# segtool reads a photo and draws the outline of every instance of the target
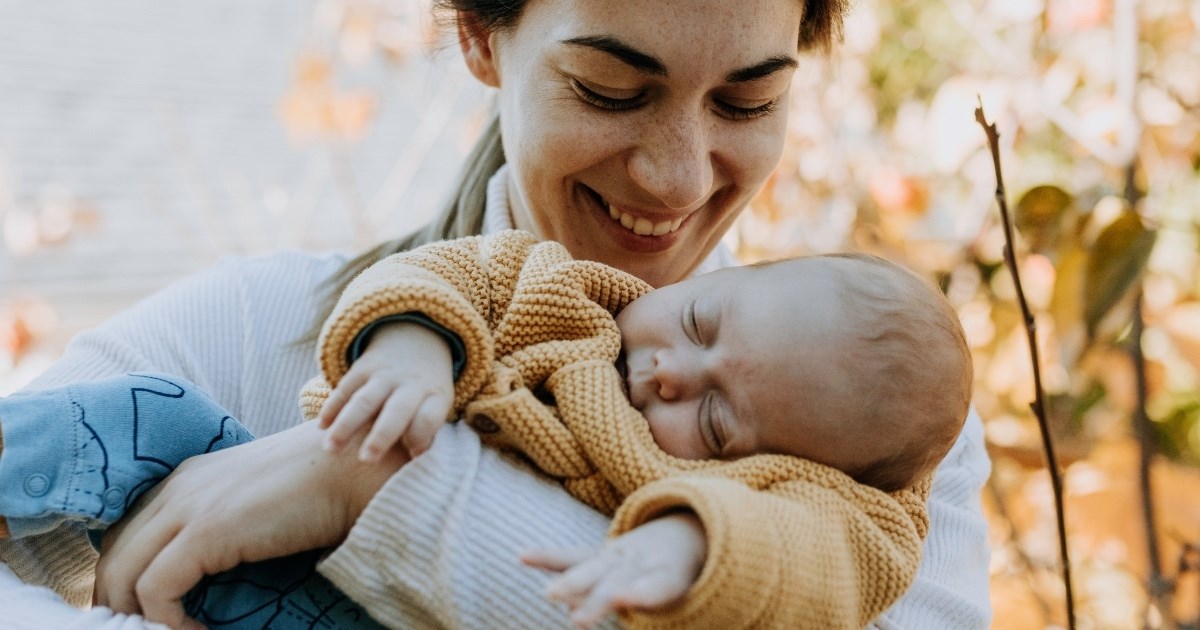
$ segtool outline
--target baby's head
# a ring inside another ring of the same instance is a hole
[[[713,272],[656,290],[631,303],[617,315],[631,403],[647,418],[656,443],[667,453],[686,459],[735,458],[764,453],[795,455],[837,468],[863,483],[888,491],[906,487],[934,469],[956,439],[969,408],[972,378],[971,358],[955,313],[939,292],[906,270],[877,257],[856,254],[797,258]]]

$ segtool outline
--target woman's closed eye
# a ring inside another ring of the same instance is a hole
[[[642,91],[620,90],[622,96],[608,94],[601,88],[588,85],[576,78],[571,78],[569,82],[572,89],[582,100],[595,107],[610,111],[625,111],[638,108],[646,102],[646,93]],[[713,99],[714,110],[724,117],[736,121],[753,119],[768,115],[774,111],[778,102],[778,98],[751,106],[743,106],[721,99]]]
[[[744,107],[735,105],[719,100],[714,101],[715,107],[726,117],[732,120],[747,120],[757,118],[771,114],[776,108],[779,99],[775,99],[758,105],[750,107]]]
[[[639,91],[621,90],[622,96],[608,95],[601,92],[599,88],[590,87],[580,80],[575,78],[570,78],[570,86],[581,99],[594,106],[602,109],[616,111],[623,111],[635,108],[642,104],[645,96],[644,92]]]

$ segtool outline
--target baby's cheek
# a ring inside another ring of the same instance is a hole
[[[668,455],[683,459],[707,459],[709,454],[700,434],[695,409],[691,413],[691,422],[687,421],[689,411],[677,405],[658,405],[643,411],[655,442]]]

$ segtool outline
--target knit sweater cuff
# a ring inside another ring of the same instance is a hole
[[[650,613],[634,612],[625,614],[623,620],[629,628],[716,628],[727,629],[757,627],[767,609],[776,605],[781,567],[773,546],[762,541],[778,541],[780,534],[772,518],[739,518],[730,512],[734,505],[719,498],[745,493],[745,487],[734,481],[716,478],[677,477],[663,480],[646,486],[628,497],[614,517],[610,535],[619,535],[673,510],[685,509],[695,512],[703,524],[707,541],[708,555],[702,572],[682,602],[670,608]],[[730,525],[737,520],[737,531]]]
[[[385,317],[369,324],[359,332],[347,352],[347,361],[350,365],[362,355],[374,334],[388,324],[412,323],[423,327],[439,335],[447,344],[451,353],[452,361],[453,377],[455,381],[459,379],[465,367],[466,361],[466,349],[461,339],[458,335],[442,326],[422,313],[404,313]]]
[[[319,361],[322,371],[331,387],[335,387],[349,369],[348,352],[360,332],[378,320],[405,313],[419,312],[460,338],[465,346],[466,361],[455,387],[454,409],[459,410],[474,396],[488,376],[494,352],[492,340],[486,322],[460,288],[431,271],[405,262],[403,253],[375,264],[356,279],[346,290],[324,328],[318,345]]]

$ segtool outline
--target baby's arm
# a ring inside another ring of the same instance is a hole
[[[923,506],[929,485],[889,494],[855,483],[837,471],[806,461],[762,455],[797,464],[784,475],[778,466],[752,465],[757,457],[730,463],[744,468],[741,472],[761,479],[777,478],[756,490],[731,478],[694,475],[674,476],[649,484],[630,495],[615,516],[612,533],[630,532],[668,512],[689,508],[702,520],[708,549],[705,565],[684,599],[673,606],[651,610],[632,609],[622,616],[629,628],[677,627],[716,628],[793,627],[862,628],[898,599],[912,582],[919,563],[921,540],[928,526]]]
[[[518,269],[537,240],[525,233],[506,232],[490,237],[473,237],[436,243],[378,261],[347,286],[323,328],[318,345],[318,358],[325,384],[314,381],[301,396],[306,416],[318,415],[323,426],[332,426],[327,445],[336,451],[346,439],[378,418],[359,456],[370,461],[401,439],[412,456],[426,449],[440,425],[461,410],[489,378],[494,351],[490,320],[504,309],[505,286],[494,278],[496,271]]]
[[[535,550],[522,554],[521,560],[527,565],[562,573],[546,586],[548,599],[566,604],[571,612],[571,621],[580,627],[589,628],[612,613],[634,610],[648,611],[668,606],[683,598],[699,576],[707,555],[707,542],[700,520],[691,512],[677,512],[653,520],[609,541],[599,550]]]
[[[385,326],[374,334],[366,348],[331,392],[317,418],[321,428],[329,428],[324,443],[327,450],[337,453],[354,434],[370,425],[370,430],[361,447],[359,458],[364,461],[377,461],[389,449],[401,442],[411,459],[426,450],[450,413],[454,395],[454,384],[451,352],[441,335],[418,323],[398,323]]]

